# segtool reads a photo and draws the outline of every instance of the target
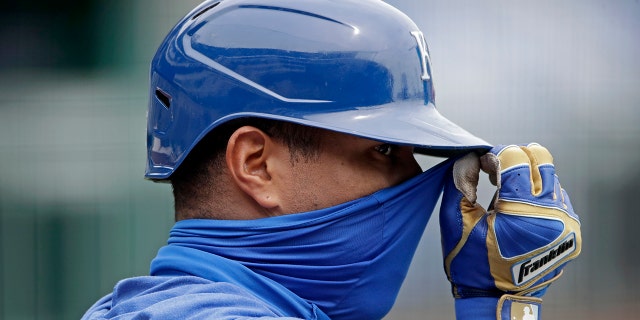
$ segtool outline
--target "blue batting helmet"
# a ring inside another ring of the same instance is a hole
[[[417,152],[435,153],[488,148],[489,144],[449,121],[436,110],[428,49],[423,35],[411,19],[393,7],[379,0],[344,0],[338,1],[316,0],[210,0],[201,4],[180,21],[162,42],[151,64],[148,122],[148,158],[146,177],[152,179],[167,179],[199,141],[214,128],[229,120],[244,117],[256,117],[280,120],[341,132],[388,143],[415,146]]]

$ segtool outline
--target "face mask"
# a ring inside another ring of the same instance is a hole
[[[169,245],[161,249],[158,256],[152,263],[151,275],[191,274],[216,281],[232,282],[246,288],[254,294],[275,305],[284,299],[295,304],[296,297],[286,297],[289,291],[306,302],[317,306],[332,319],[380,319],[391,309],[408,270],[410,262],[433,209],[441,192],[444,175],[452,163],[450,159],[397,186],[381,190],[371,195],[329,208],[308,212],[254,220],[184,220],[176,223],[172,230]],[[304,306],[281,311],[303,313]],[[286,314],[293,317],[301,314]]]

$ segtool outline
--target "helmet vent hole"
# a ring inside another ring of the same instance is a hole
[[[217,2],[205,8],[194,15],[191,19],[191,20],[195,20],[196,19],[203,14],[213,8],[217,6],[221,2]]]
[[[169,109],[171,104],[171,97],[169,94],[158,88],[156,88],[155,93],[157,99],[162,103],[165,108]]]

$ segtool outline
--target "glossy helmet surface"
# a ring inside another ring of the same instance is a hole
[[[178,23],[161,44],[151,64],[147,141],[148,149],[147,178],[161,180],[169,177],[198,142],[216,126],[235,118],[256,117],[275,119],[313,126],[395,144],[416,146],[416,152],[433,153],[488,148],[489,144],[449,121],[436,110],[427,46],[421,31],[405,14],[380,0],[221,0],[203,2]]]

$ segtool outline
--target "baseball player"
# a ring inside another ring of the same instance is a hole
[[[167,242],[151,263],[150,275],[121,280],[110,293],[91,306],[82,319],[275,319],[382,319],[391,309],[432,211],[441,195],[440,220],[444,270],[452,286],[457,319],[540,319],[543,296],[550,284],[561,275],[564,265],[579,254],[581,247],[580,225],[567,196],[558,181],[549,151],[538,144],[493,146],[444,118],[436,109],[429,54],[424,35],[406,15],[380,0],[207,0],[184,17],[165,37],[151,64],[147,137],[148,157],[146,179],[173,184],[176,222]],[[480,171],[486,172],[498,190],[488,212],[475,201]],[[423,172],[414,158],[414,152],[444,157],[441,163]]]

